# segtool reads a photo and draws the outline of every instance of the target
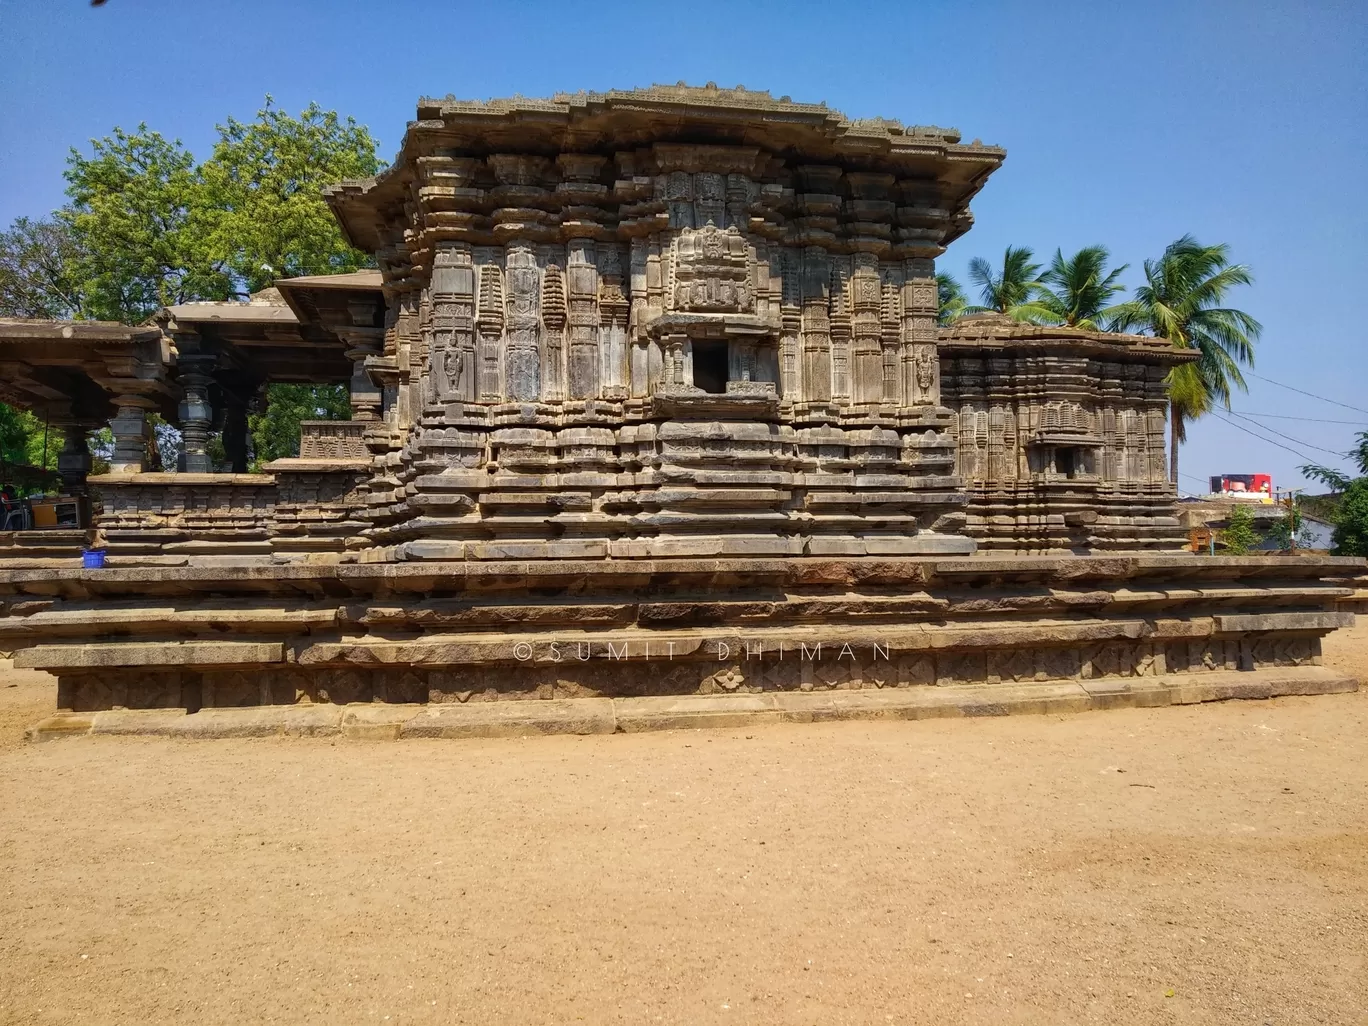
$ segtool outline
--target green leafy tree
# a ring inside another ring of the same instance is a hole
[[[84,282],[80,266],[88,256],[80,238],[67,220],[56,217],[34,220],[20,216],[0,237],[0,317],[55,319],[84,318],[86,307]]]
[[[0,458],[9,463],[26,463],[28,456],[28,443],[32,433],[32,414],[0,403]]]
[[[75,268],[84,293],[83,314],[95,318],[138,324],[162,307],[194,300],[227,299],[233,290],[225,265],[208,250],[202,226],[206,196],[192,156],[178,141],[170,141],[141,123],[131,135],[116,127],[112,135],[93,141],[90,156],[72,149],[65,174],[70,205],[57,215],[70,225],[83,253]]]
[[[1299,468],[1303,475],[1326,484],[1339,494],[1330,513],[1334,526],[1332,541],[1335,554],[1368,556],[1368,431],[1358,433],[1355,446],[1347,455],[1358,471],[1358,477],[1352,477],[1347,473],[1320,465],[1305,465]]]
[[[948,273],[942,272],[936,275],[939,307],[938,323],[943,326],[951,323],[965,314],[968,308],[967,300],[962,288],[956,279]]]
[[[1341,499],[1335,517],[1335,524],[1332,536],[1333,552],[1338,555],[1368,556],[1368,475],[1356,479],[1347,486]]]
[[[1269,537],[1275,541],[1281,551],[1295,553],[1298,547],[1306,548],[1313,534],[1304,519],[1301,497],[1294,492],[1285,502],[1282,514],[1272,524],[1269,531]]]
[[[209,250],[229,271],[240,292],[256,292],[283,277],[349,272],[372,264],[369,256],[348,246],[322,193],[324,187],[345,179],[371,176],[380,170],[375,140],[364,126],[312,103],[296,118],[276,108],[269,96],[252,123],[229,118],[219,129],[219,139],[210,158],[199,169],[204,192],[202,225]],[[248,419],[254,465],[299,453],[301,419],[348,419],[351,415],[347,387],[340,385],[315,386],[276,383],[268,386],[265,411]]]
[[[345,385],[314,386],[298,384],[275,384],[268,387],[264,412],[249,415],[248,424],[253,450],[253,461],[256,466],[277,459],[298,455],[300,443],[300,422],[304,420],[332,420],[349,419],[351,415],[349,390]]]
[[[1109,252],[1104,246],[1096,245],[1082,248],[1070,258],[1064,258],[1061,250],[1057,249],[1049,268],[1041,277],[1032,300],[1022,306],[1022,310],[1034,320],[1085,330],[1098,330],[1104,321],[1115,316],[1117,309],[1111,301],[1126,288],[1116,280],[1127,269],[1126,265],[1107,271]]]
[[[366,128],[312,103],[296,118],[274,107],[270,98],[250,123],[228,118],[209,159],[200,165],[183,146],[140,124],[131,134],[120,129],[91,143],[90,152],[72,151],[65,174],[70,203],[48,220],[18,219],[0,238],[0,316],[75,317],[141,323],[163,306],[197,300],[225,300],[262,289],[281,277],[351,271],[367,264],[368,257],[348,246],[322,195],[323,187],[343,179],[372,175],[380,169],[375,141]],[[267,407],[252,432],[259,462],[298,452],[298,419],[349,417],[345,386],[269,385]],[[162,423],[156,433],[160,456],[174,455],[180,439]],[[39,423],[16,413],[7,430],[25,432],[29,450]]]
[[[1198,360],[1175,367],[1169,374],[1170,416],[1170,480],[1177,484],[1179,444],[1186,439],[1186,423],[1211,411],[1219,403],[1228,409],[1233,388],[1247,389],[1239,366],[1254,364],[1254,345],[1262,331],[1260,323],[1246,312],[1221,305],[1235,287],[1253,284],[1249,267],[1230,263],[1227,245],[1202,246],[1187,234],[1168,246],[1160,259],[1144,261],[1145,282],[1130,301],[1117,306],[1109,330],[1145,331],[1173,342],[1177,347],[1199,349]]]
[[[199,207],[207,248],[248,292],[259,291],[278,278],[353,271],[370,264],[368,256],[347,245],[321,191],[324,187],[345,179],[371,176],[380,169],[375,140],[364,126],[311,103],[296,119],[275,107],[269,96],[252,123],[229,118],[219,129],[219,139],[210,158],[199,169],[203,193]]]
[[[1228,519],[1228,525],[1221,533],[1221,539],[1229,555],[1243,555],[1250,551],[1261,539],[1255,529],[1253,512],[1246,505],[1236,505],[1231,509]]]
[[[44,423],[30,411],[19,410],[0,402],[0,459],[13,464],[22,464],[51,470],[56,468],[57,458],[62,442],[60,437],[48,431]]]
[[[1021,320],[1029,320],[1038,313],[1031,303],[1032,297],[1040,284],[1039,274],[1041,265],[1032,262],[1033,252],[1028,247],[1008,247],[1005,251],[1001,267],[996,269],[983,258],[975,257],[970,262],[968,271],[970,279],[979,289],[981,305],[966,307],[969,313],[997,312]]]

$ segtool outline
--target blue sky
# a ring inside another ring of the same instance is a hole
[[[1236,259],[1251,265],[1258,281],[1235,301],[1265,324],[1255,373],[1368,411],[1368,198],[1368,4],[1326,2],[860,3],[407,3],[110,0],[98,9],[81,0],[0,0],[0,222],[45,213],[63,202],[61,172],[68,147],[142,121],[205,156],[224,117],[250,118],[267,92],[292,112],[315,100],[366,123],[391,155],[422,94],[474,98],[672,83],[744,85],[866,116],[948,126],[1007,149],[1009,158],[975,203],[976,225],[939,263],[962,279],[971,256],[999,257],[1006,244],[1028,244],[1044,255],[1097,242],[1108,245],[1134,285],[1142,262],[1184,232],[1230,245]],[[1311,457],[1336,462],[1325,450],[1346,450],[1368,414],[1326,404],[1253,378],[1234,409],[1262,416],[1263,434]],[[1207,475],[1224,472],[1271,472],[1279,486],[1299,484],[1295,467],[1307,460],[1211,417],[1193,426],[1180,463],[1183,489],[1201,491]],[[1275,419],[1271,415],[1353,421],[1358,425]]]

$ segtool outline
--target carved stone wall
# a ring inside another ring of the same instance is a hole
[[[369,462],[369,453],[364,442],[364,434],[369,422],[361,421],[301,421],[300,458],[308,460],[359,460]]]
[[[90,486],[101,510],[94,522],[112,556],[202,557],[268,558],[276,482],[271,475],[233,474],[147,473],[90,477]]]
[[[1181,549],[1186,538],[1176,512],[1177,493],[1168,480],[1165,375],[1179,354],[1161,340],[1023,325],[992,315],[963,318],[942,332],[941,355],[945,401],[956,410],[957,470],[969,493],[966,530],[983,549],[1025,552]]]
[[[585,108],[559,97],[542,111],[550,120],[504,128],[520,101],[436,103],[432,117],[409,129],[403,160],[374,185],[334,189],[332,200],[344,222],[373,237],[391,306],[384,358],[374,363],[386,389],[385,426],[368,429],[367,446],[380,457],[369,497],[374,559],[604,558],[753,552],[760,554],[968,553],[974,543],[958,532],[965,495],[954,469],[953,413],[941,403],[937,359],[935,257],[968,226],[967,202],[1003,154],[942,129],[907,129],[893,121],[850,122],[825,108],[712,87],[611,94]],[[790,118],[794,130],[765,138],[765,112]]]
[[[435,570],[418,565],[177,568],[30,571],[0,576],[0,636],[16,647],[15,665],[45,669],[59,676],[59,706],[80,711],[120,706],[185,708],[363,702],[448,703],[498,700],[809,691],[1084,682],[1096,693],[1181,689],[1183,679],[1268,680],[1269,671],[1317,667],[1322,635],[1353,620],[1334,605],[1353,590],[1329,578],[1346,572],[1352,559],[1141,556],[1049,559],[679,559],[632,562],[528,562],[513,568],[464,563]]]

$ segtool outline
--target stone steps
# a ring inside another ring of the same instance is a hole
[[[1105,681],[959,687],[916,687],[857,692],[666,696],[430,704],[289,705],[187,712],[181,709],[119,709],[84,713],[62,712],[41,721],[25,733],[31,742],[86,735],[109,736],[127,735],[209,739],[277,737],[340,737],[357,740],[490,738],[561,734],[602,734],[702,728],[748,728],[770,724],[883,719],[909,720],[1023,714],[1061,714],[1110,709],[1351,692],[1359,686],[1353,678],[1324,667],[1299,667],[1257,672],[1215,672],[1198,677],[1174,675],[1129,682]]]

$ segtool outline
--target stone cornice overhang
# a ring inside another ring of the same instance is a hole
[[[351,245],[374,254],[386,245],[385,226],[401,214],[420,157],[453,152],[480,157],[502,152],[537,154],[594,153],[609,156],[658,143],[708,144],[757,147],[795,164],[830,164],[851,171],[877,172],[936,181],[949,212],[946,245],[971,227],[968,203],[1005,159],[1005,150],[979,143],[961,144],[959,131],[882,119],[852,119],[821,104],[794,103],[786,97],[775,100],[768,92],[679,86],[596,93],[559,94],[550,100],[521,98],[475,101],[425,98],[418,103],[418,120],[409,123],[399,154],[390,168],[373,178],[339,183],[325,193]]]
[[[158,324],[131,326],[116,322],[13,319],[0,321],[0,401],[71,422],[95,424],[113,414],[116,397],[137,396],[167,414],[174,410],[174,390],[169,381],[169,370],[174,361],[174,350]]]
[[[55,597],[302,594],[317,599],[357,596],[421,596],[470,592],[494,604],[509,595],[545,594],[563,588],[577,593],[649,593],[701,587],[722,590],[761,586],[806,588],[840,586],[899,589],[912,584],[989,587],[1047,582],[1072,588],[1128,580],[1194,581],[1205,585],[1224,580],[1252,582],[1262,579],[1319,581],[1363,574],[1368,563],[1357,557],[1309,556],[1229,557],[1187,554],[925,558],[671,559],[609,562],[564,560],[451,563],[365,563],[361,564],[153,567],[4,570],[0,562],[0,595],[39,595]],[[1111,600],[1099,592],[1096,600],[1104,605]]]
[[[180,336],[179,344],[183,352],[186,337],[209,340],[234,352],[225,363],[270,381],[305,381],[318,384],[339,383],[350,377],[351,363],[344,356],[347,346],[332,327],[316,317],[301,318],[289,305],[270,303],[226,302],[196,302],[163,308],[162,319],[167,332]],[[356,295],[372,295],[379,290],[354,289]]]
[[[1017,324],[1008,327],[995,324],[983,328],[953,324],[938,331],[938,349],[948,354],[973,351],[1010,351],[1015,354],[1038,352],[1043,354],[1081,355],[1125,362],[1138,361],[1163,364],[1177,364],[1195,361],[1201,355],[1197,350],[1179,348],[1166,339],[1148,336],[1090,331],[1060,327]]]
[[[383,279],[380,271],[362,271],[346,274],[307,276],[276,280],[275,286],[288,306],[301,322],[324,322],[320,310],[326,307],[345,303],[354,299],[382,299]]]
[[[60,344],[97,343],[102,345],[133,344],[160,339],[161,328],[155,325],[132,326],[110,321],[43,320],[35,319],[0,319],[0,345],[16,343],[51,342]]]

